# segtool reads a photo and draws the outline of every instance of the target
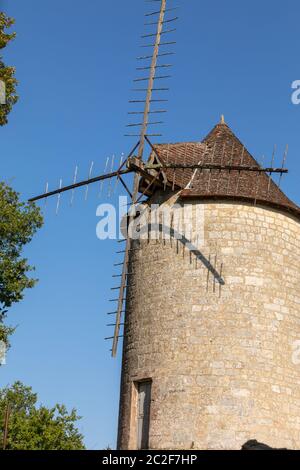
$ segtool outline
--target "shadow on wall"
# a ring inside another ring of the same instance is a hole
[[[282,449],[273,448],[265,444],[261,443],[260,443],[256,440],[249,440],[248,442],[243,445],[241,450],[247,450],[245,451],[252,450],[267,450],[286,451],[289,449],[281,448]]]
[[[216,281],[221,285],[219,286],[224,286],[225,282],[222,276],[222,265],[220,273],[217,270],[212,264],[195,245],[182,234],[178,232],[172,227],[168,227],[162,224],[148,224],[148,225],[140,227],[139,234],[142,237],[143,234],[147,234],[148,239],[150,239],[149,234],[152,230],[162,234],[168,235],[175,240],[178,240],[184,247],[188,249],[190,253],[194,255],[207,269],[213,276]]]

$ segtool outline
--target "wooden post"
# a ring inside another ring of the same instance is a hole
[[[148,124],[148,119],[152,94],[153,85],[155,77],[159,48],[161,40],[161,36],[165,14],[167,0],[161,0],[161,5],[159,18],[157,27],[157,31],[151,65],[144,114],[143,123],[139,145],[138,154],[138,158],[141,160],[143,156]],[[119,294],[116,322],[112,351],[112,357],[116,357],[119,337],[121,317],[123,309],[124,295],[126,289],[127,277],[127,271],[129,259],[129,253],[132,245],[129,232],[127,236],[124,261],[121,279],[121,286]],[[133,205],[136,203],[139,190],[139,184],[140,178],[138,173],[136,173],[134,179],[133,185],[132,200]],[[134,216],[130,216],[129,225],[134,218]]]
[[[150,71],[146,100],[144,112],[143,126],[142,127],[138,157],[141,159],[144,153],[145,137],[147,133],[148,121],[151,100],[152,96],[152,92],[156,71],[157,61],[161,39],[161,34],[162,32],[167,0],[161,0],[161,5],[159,18],[157,28],[157,33],[154,48]]]

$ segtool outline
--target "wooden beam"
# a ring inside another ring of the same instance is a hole
[[[144,151],[145,141],[145,137],[147,133],[148,122],[148,118],[152,96],[152,90],[154,87],[154,82],[156,73],[157,63],[161,38],[163,27],[166,8],[166,0],[161,0],[161,5],[157,27],[156,37],[150,70],[150,74],[149,78],[146,98],[144,112],[143,124],[141,132],[140,143],[138,154],[138,158],[142,159]]]

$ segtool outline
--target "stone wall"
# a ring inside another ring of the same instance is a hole
[[[205,202],[204,245],[200,253],[191,253],[178,241],[143,241],[139,249],[131,252],[130,272],[125,330],[119,423],[118,447],[124,449],[136,449],[136,395],[134,382],[151,378],[153,382],[150,425],[150,449],[240,449],[247,440],[256,439],[273,447],[300,449],[300,365],[292,360],[295,341],[300,340],[300,222],[288,215],[271,209],[232,202]],[[225,284],[221,286],[207,266],[209,261],[224,279]]]

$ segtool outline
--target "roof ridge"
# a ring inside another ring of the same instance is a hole
[[[202,142],[205,143],[214,135],[215,131],[219,128],[226,128],[229,132],[232,138],[234,138],[241,147],[243,147],[249,156],[255,163],[258,167],[262,167],[261,166],[257,160],[248,149],[241,141],[236,135],[230,127],[230,126],[225,123],[221,122],[217,124],[216,124],[212,130],[209,133],[203,140]]]
[[[154,144],[154,147],[162,146],[175,145],[195,144],[202,144],[205,142],[201,141],[185,141],[181,142],[174,142],[162,143],[158,143]]]

